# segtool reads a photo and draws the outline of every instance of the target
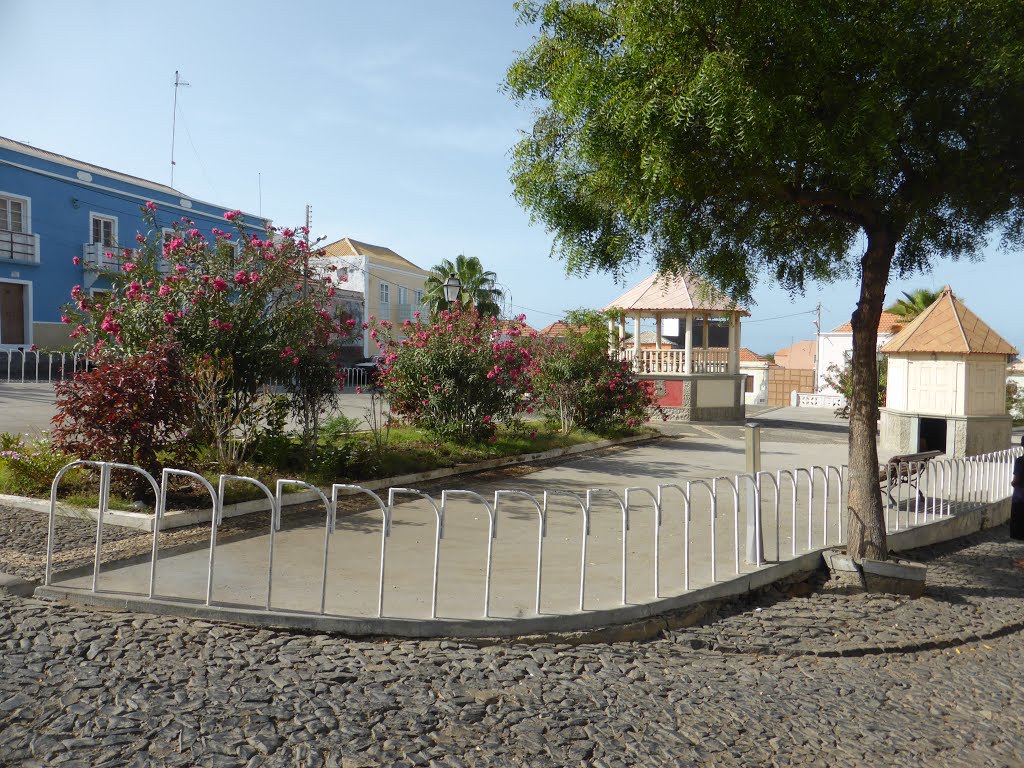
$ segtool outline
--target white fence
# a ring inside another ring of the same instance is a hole
[[[795,391],[791,393],[791,406],[798,407],[830,408],[835,409],[843,408],[846,404],[846,399],[843,395],[837,394],[815,393],[801,393]]]
[[[195,598],[211,606],[224,582],[217,579],[218,529],[223,523],[225,483],[235,481],[252,485],[268,500],[266,571],[262,577],[247,564],[248,594],[266,595],[254,608],[267,611],[296,611],[298,606],[274,603],[275,545],[281,533],[282,494],[288,485],[314,491],[322,508],[322,542],[316,571],[318,608],[308,609],[323,615],[425,618],[422,614],[385,611],[385,596],[398,587],[399,567],[419,563],[406,578],[430,587],[428,618],[437,617],[439,590],[451,606],[451,593],[480,594],[479,609],[455,618],[492,618],[492,587],[520,578],[523,604],[534,614],[582,612],[598,599],[603,607],[650,601],[679,594],[812,551],[844,543],[847,481],[845,466],[818,466],[620,489],[592,488],[582,492],[548,487],[537,490],[501,489],[485,494],[467,490],[445,490],[437,497],[412,488],[391,488],[385,498],[365,487],[339,483],[324,491],[298,480],[278,480],[275,493],[253,477],[220,476],[217,489],[202,476],[186,470],[165,469],[159,481],[138,467],[104,462],[75,461],[61,469],[52,483],[45,584],[54,583],[55,523],[58,490],[64,474],[78,466],[97,472],[100,502],[91,584],[81,589],[101,590],[104,518],[108,509],[112,471],[128,471],[144,476],[157,498],[147,582],[135,593],[155,600],[160,557],[160,520],[167,510],[168,480],[184,476],[198,482],[210,496],[211,518],[204,595]],[[894,531],[925,524],[1007,497],[1013,459],[1024,452],[1019,448],[975,457],[889,465],[881,470],[887,530]],[[332,549],[347,562],[360,559],[365,590],[373,596],[360,607],[344,602],[357,590],[330,566]],[[354,494],[365,498],[377,517],[362,512],[360,539],[338,522],[339,499]],[[419,541],[394,544],[395,525],[418,526]],[[514,547],[497,563],[496,546],[508,535]],[[448,531],[453,529],[459,545],[441,547]],[[379,559],[372,567],[370,550],[379,544]],[[183,568],[172,558],[162,568]],[[308,543],[298,556],[309,561]]]
[[[14,350],[0,350],[0,383],[52,383],[69,377],[78,371],[86,370],[92,361],[85,353],[65,352],[51,352],[32,350],[12,349]]]

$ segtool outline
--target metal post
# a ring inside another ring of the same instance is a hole
[[[755,480],[746,483],[745,492],[747,514],[746,519],[746,562],[751,563],[761,563],[764,559],[763,548],[762,527],[759,523],[761,512],[759,504],[759,496],[756,492]],[[760,425],[747,423],[745,427],[745,449],[746,473],[755,479],[761,468]]]

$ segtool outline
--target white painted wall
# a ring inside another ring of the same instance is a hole
[[[830,365],[834,364],[843,369],[849,355],[852,355],[853,345],[853,332],[832,332],[820,334],[817,339],[817,365],[816,376],[818,391],[822,393],[839,394],[836,390],[828,386],[824,379]],[[879,333],[877,343],[879,348],[891,339],[894,334],[888,333]]]
[[[760,405],[767,404],[768,362],[744,362],[740,361],[739,372],[752,378],[753,391],[744,393],[745,405]]]

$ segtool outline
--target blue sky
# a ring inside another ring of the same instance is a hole
[[[159,182],[169,183],[174,70],[191,86],[179,90],[174,185],[190,196],[268,216],[281,226],[302,224],[306,203],[313,205],[312,236],[349,237],[390,247],[424,268],[461,253],[479,257],[534,327],[543,327],[569,308],[603,306],[650,272],[642,267],[625,276],[625,286],[604,275],[568,279],[560,262],[549,258],[551,237],[514,202],[508,177],[509,149],[530,122],[529,111],[511,103],[499,88],[508,64],[529,44],[531,30],[518,27],[511,0],[447,0],[443,3],[279,2],[214,3],[185,0],[172,5],[108,0],[0,0],[0,60],[6,73],[0,135]],[[935,271],[890,284],[888,300],[916,287],[938,288],[948,283],[971,308],[1019,349],[1024,349],[1024,324],[1018,304],[1024,264],[1020,254],[992,250],[982,263],[939,262]],[[763,354],[814,335],[814,306],[821,301],[823,331],[848,321],[858,294],[853,280],[809,288],[805,296],[791,297],[764,281],[755,291],[752,315],[743,325],[743,344]]]

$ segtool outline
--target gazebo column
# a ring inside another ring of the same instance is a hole
[[[692,358],[693,360],[693,314],[687,314],[685,318],[684,353],[684,367],[683,371],[684,375],[691,375],[693,371]]]
[[[655,334],[656,332],[655,347],[656,353],[653,371],[658,372],[662,372],[666,370],[663,364],[661,352],[662,346],[661,340],[662,330],[662,319],[660,313],[655,312]]]
[[[727,372],[734,375],[739,373],[739,328],[738,315],[734,314],[729,316],[728,335],[728,363]]]
[[[634,335],[633,339],[634,355],[634,359],[639,361],[641,356],[640,337],[640,329],[641,317],[639,313],[633,317],[634,325]]]

